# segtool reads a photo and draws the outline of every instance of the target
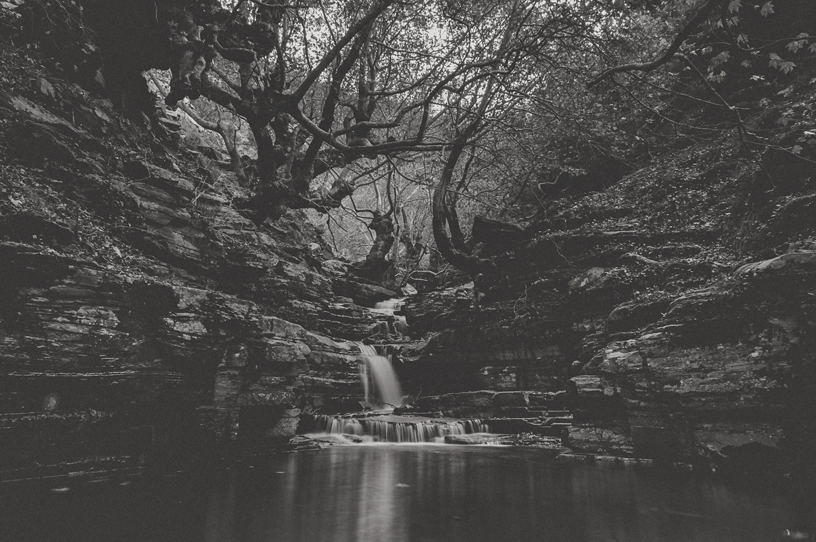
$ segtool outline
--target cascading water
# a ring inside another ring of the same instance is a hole
[[[364,390],[364,400],[367,405],[373,405],[390,408],[402,406],[403,396],[400,384],[389,359],[383,356],[378,355],[375,349],[369,345],[360,344],[362,362],[360,372]]]
[[[353,416],[340,416],[318,415],[314,417],[313,423],[315,432],[356,437],[356,441],[392,442],[401,443],[444,442],[446,437],[485,433],[489,431],[488,426],[478,419],[455,420],[449,419],[422,419],[413,417],[390,415],[392,410],[403,405],[404,398],[400,384],[389,358],[379,355],[372,345],[359,344],[360,352],[360,376],[363,387],[364,406],[379,408],[382,413],[370,413]],[[392,300],[387,307],[378,307],[374,310],[393,312],[403,300]]]
[[[400,298],[398,299],[390,299],[385,301],[377,302],[374,308],[369,310],[383,314],[394,316],[395,312],[401,310],[401,309],[405,302],[405,298]]]
[[[374,308],[369,310],[392,318],[390,325],[395,333],[399,335],[405,335],[408,329],[407,321],[405,316],[395,314],[396,312],[401,310],[405,302],[405,298],[400,298],[398,299],[390,299],[385,301],[377,302]]]
[[[400,443],[441,442],[446,436],[461,435],[488,432],[488,426],[478,419],[458,420],[436,420],[420,419],[397,416],[382,416],[362,418],[319,415],[314,418],[315,431],[324,433],[352,435],[363,437],[375,442],[396,442]]]

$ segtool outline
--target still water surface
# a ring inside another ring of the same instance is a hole
[[[792,519],[784,499],[764,492],[752,492],[693,478],[686,473],[628,466],[562,463],[529,449],[419,445],[374,445],[345,447],[275,456],[264,465],[217,472],[205,477],[188,476],[139,480],[123,486],[115,482],[76,484],[62,494],[45,487],[15,489],[0,496],[0,528],[10,535],[7,540],[152,542],[179,541],[234,542],[420,542],[424,541],[679,542],[764,542],[777,540]]]

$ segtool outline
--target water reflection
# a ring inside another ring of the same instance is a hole
[[[218,473],[202,479],[168,478],[136,482],[126,487],[110,484],[85,484],[63,494],[44,492],[0,498],[0,527],[15,535],[8,540],[106,540],[147,542],[184,541],[229,542],[409,542],[435,541],[672,542],[778,541],[780,532],[791,525],[790,514],[783,499],[693,479],[686,474],[611,465],[564,464],[543,456],[540,451],[524,449],[414,445],[382,445],[345,447],[273,457],[267,465]]]
[[[610,466],[573,465],[554,462],[535,453],[479,448],[370,446],[341,448],[289,455],[262,476],[234,474],[221,490],[213,494],[207,525],[207,540],[258,542],[272,540],[299,541],[429,541],[520,540],[653,542],[658,541],[764,541],[776,539],[788,520],[782,501],[740,493],[713,483],[701,483],[684,475]]]

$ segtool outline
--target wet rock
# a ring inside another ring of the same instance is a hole
[[[57,96],[57,92],[55,88],[51,82],[46,79],[42,77],[38,77],[34,83],[35,89],[43,95],[48,98],[52,100],[56,100]]]
[[[575,394],[581,399],[590,399],[595,398],[610,397],[616,394],[617,390],[610,380],[600,376],[581,375],[570,379],[570,383]]]
[[[735,272],[735,276],[751,279],[768,280],[773,277],[786,277],[802,275],[816,275],[816,252],[795,252],[782,255],[768,260],[746,264],[741,267]]]
[[[426,293],[408,298],[403,308],[403,312],[406,316],[409,326],[418,333],[423,333],[451,328],[462,322],[467,321],[473,304],[473,288],[460,287]]]
[[[476,391],[472,392],[454,393],[436,396],[431,396],[421,397],[414,402],[414,406],[423,411],[436,411],[441,412],[446,416],[456,417],[475,412],[491,412],[493,405],[493,400],[494,392],[490,391]]]
[[[14,214],[0,217],[0,237],[12,241],[35,243],[40,243],[57,246],[71,244],[74,240],[74,234],[72,230],[65,226],[33,214]]]
[[[75,142],[87,151],[100,151],[105,150],[100,141],[72,123],[56,115],[47,109],[20,95],[0,92],[0,107],[5,107],[12,111],[19,120],[28,127],[22,130],[22,134],[31,129],[39,130],[41,137],[47,137],[56,144],[67,145],[61,138],[66,138],[67,142]]]
[[[607,318],[607,327],[610,333],[616,333],[638,329],[656,321],[666,312],[669,306],[669,300],[662,300],[642,302],[635,302],[619,305],[611,312]]]
[[[399,297],[398,293],[375,284],[367,282],[362,279],[356,279],[348,277],[343,277],[335,280],[333,284],[335,292],[339,295],[349,297],[356,303],[361,306],[372,307],[378,302]]]
[[[770,219],[771,231],[775,241],[780,241],[785,239],[789,236],[808,227],[812,228],[816,223],[816,194],[808,194],[792,198],[775,211]]]
[[[507,440],[507,436],[503,435],[489,434],[468,434],[464,435],[448,435],[444,437],[445,444],[464,445],[502,444]]]
[[[600,454],[610,454],[618,456],[631,456],[636,453],[631,438],[618,428],[584,427],[575,426],[570,428],[564,443],[572,450],[583,453]]]
[[[493,404],[498,407],[524,407],[529,406],[529,392],[517,391],[510,392],[500,392],[493,395]]]
[[[474,217],[472,232],[472,240],[477,243],[481,242],[490,245],[500,245],[506,250],[510,248],[514,244],[522,243],[529,239],[529,234],[522,228],[517,225],[488,218],[484,216],[478,215]]]
[[[598,285],[601,281],[604,273],[604,269],[600,267],[594,267],[577,276],[568,283],[571,290],[575,290],[579,289],[588,288]]]

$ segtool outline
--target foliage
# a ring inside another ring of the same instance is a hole
[[[775,100],[782,100],[816,49],[809,25],[816,13],[811,0],[694,0],[635,2],[604,0],[479,0],[475,2],[367,0],[286,0],[273,4],[251,0],[197,1],[186,3],[194,24],[167,2],[156,3],[167,24],[172,75],[166,102],[183,104],[234,147],[233,163],[243,167],[241,144],[255,146],[258,167],[248,171],[254,196],[243,205],[258,223],[280,217],[290,208],[305,208],[327,215],[327,233],[338,250],[359,259],[375,239],[367,229],[375,211],[396,224],[389,259],[398,264],[401,256],[427,260],[434,250],[476,275],[486,268],[465,232],[476,214],[544,228],[551,199],[600,190],[669,146],[683,146],[733,131],[757,164],[763,151],[773,145],[803,159],[810,159],[814,128],[807,122],[811,110],[796,102],[775,109],[774,129],[796,127],[794,138],[780,139],[760,131]]]

